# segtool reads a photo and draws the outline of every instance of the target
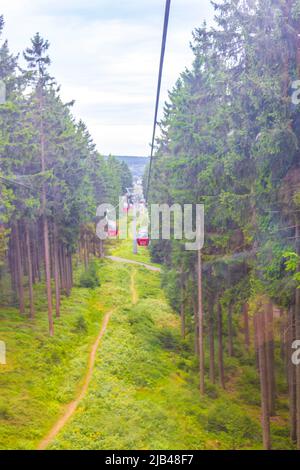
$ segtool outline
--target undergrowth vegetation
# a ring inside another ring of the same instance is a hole
[[[0,449],[33,449],[63,413],[64,406],[72,401],[78,392],[86,371],[89,351],[101,327],[104,312],[112,311],[111,319],[97,354],[96,363],[89,389],[75,414],[52,443],[50,449],[257,449],[261,448],[259,394],[259,387],[253,366],[236,357],[230,365],[231,375],[226,392],[207,381],[207,396],[201,397],[198,389],[197,360],[191,355],[191,339],[181,340],[179,316],[172,311],[161,288],[159,274],[139,267],[108,261],[96,262],[101,278],[101,286],[95,289],[75,288],[70,298],[63,301],[60,327],[55,338],[48,338],[46,316],[40,307],[35,322],[20,318],[16,310],[1,310],[1,336],[8,345],[8,365],[0,369],[1,393],[0,417],[1,435]],[[290,448],[285,419],[277,419],[272,425],[274,448]],[[137,303],[133,305],[130,286],[133,269]],[[80,280],[80,271],[78,271],[76,285]],[[147,262],[147,255],[145,250],[143,254]]]

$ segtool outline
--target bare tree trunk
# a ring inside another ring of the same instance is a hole
[[[292,366],[296,368],[295,369],[296,381],[296,419],[297,439],[297,449],[300,450],[300,366],[296,366],[298,367]],[[296,288],[296,300],[295,323],[295,335],[296,339],[300,339],[300,290]]]
[[[12,229],[9,245],[9,253],[8,257],[10,274],[11,284],[11,302],[14,304],[17,300],[17,294],[16,296],[18,289],[17,285],[16,272],[16,268],[15,257],[13,256],[13,252],[15,241],[13,230]]]
[[[89,260],[88,248],[87,235],[86,231],[84,231],[84,259],[85,269],[87,269],[88,268]]]
[[[215,384],[215,354],[214,333],[214,303],[211,298],[210,304],[208,307],[209,316],[208,320],[209,324],[208,326],[209,334],[209,344],[210,354],[209,369],[209,373],[210,381]]]
[[[66,282],[66,294],[69,298],[71,291],[71,276],[69,259],[69,255],[66,249],[65,256],[65,264]]]
[[[47,204],[46,188],[45,183],[43,183],[42,190],[42,223],[43,227],[44,249],[45,271],[46,282],[46,286],[48,309],[48,315],[49,331],[50,337],[54,335],[53,313],[52,306],[51,274],[50,254],[49,233],[48,221],[46,212]],[[41,167],[42,173],[46,173],[45,139],[43,111],[43,91],[40,87],[39,94],[40,116],[40,139],[41,161]]]
[[[300,450],[300,367],[298,366],[295,371],[296,375],[296,418],[297,440],[297,449]],[[296,288],[295,299],[295,329],[296,339],[300,339],[300,289]],[[295,235],[296,253],[300,256],[300,227],[298,219],[298,215],[296,215],[296,226]],[[300,267],[299,265],[297,271],[300,272]]]
[[[259,366],[260,368],[259,361],[259,354],[258,335],[258,315],[254,315],[253,319],[254,331],[254,341],[255,351],[256,367],[259,373]]]
[[[269,409],[268,398],[267,372],[266,361],[265,334],[264,315],[260,313],[257,316],[256,324],[257,328],[256,332],[258,349],[260,381],[261,395],[262,424],[263,438],[263,444],[265,450],[271,450],[270,423]]]
[[[296,413],[296,372],[294,364],[292,363],[291,356],[292,350],[291,346],[295,338],[295,325],[294,308],[290,307],[288,314],[288,326],[286,336],[286,363],[288,375],[289,402],[290,420],[290,436],[292,441],[295,442],[297,441],[297,436]]]
[[[70,272],[70,289],[74,288],[73,287],[73,269],[72,258],[72,254],[71,252],[69,256]]]
[[[48,222],[47,217],[43,214],[43,221],[44,243],[45,268],[46,282],[46,287],[48,307],[48,315],[49,331],[50,337],[54,335],[53,313],[52,308],[52,295],[51,282],[50,261],[49,238]]]
[[[186,334],[185,315],[185,305],[184,284],[184,280],[183,267],[181,271],[180,282],[180,292],[181,296],[180,303],[180,308],[181,328],[181,334],[183,339],[185,339]]]
[[[197,273],[198,277],[198,315],[199,337],[199,365],[200,387],[200,393],[203,395],[205,392],[205,383],[204,378],[205,372],[204,349],[204,320],[203,309],[202,286],[202,258],[201,251],[199,248],[198,253]]]
[[[61,244],[59,250],[59,256],[60,274],[61,288],[65,293],[66,289],[65,272],[64,253],[64,248],[63,244]]]
[[[268,382],[268,386],[269,400],[268,398],[269,406],[269,410],[270,416],[274,416],[276,413],[275,409],[276,393],[276,382],[275,378],[274,357],[274,342],[273,319],[273,307],[271,303],[264,306],[265,312],[266,338],[266,352],[267,366]]]
[[[244,329],[245,345],[247,351],[249,351],[250,345],[250,336],[249,321],[249,317],[248,312],[249,308],[247,303],[246,303],[243,308],[244,325]]]
[[[223,389],[225,389],[225,377],[224,368],[223,347],[223,323],[222,308],[220,302],[218,302],[217,310],[218,312],[218,322],[217,320],[218,328],[218,360],[219,374],[219,378],[220,384]]]
[[[28,273],[28,280],[29,290],[30,312],[30,318],[33,319],[35,315],[34,309],[34,305],[33,284],[33,275],[32,264],[31,249],[30,236],[30,232],[28,224],[28,222],[25,222],[25,229],[26,243],[27,251]]]
[[[53,226],[54,238],[54,270],[55,288],[56,310],[56,317],[59,318],[60,316],[60,295],[61,297],[60,290],[60,276],[59,263],[58,242],[57,224],[54,222]]]
[[[38,224],[37,227],[37,234],[36,232],[37,240],[37,259],[36,257],[37,263],[37,269],[38,281],[40,284],[42,280],[41,271],[41,264],[42,254],[41,254],[43,250],[42,249],[42,244],[40,234],[40,224]]]
[[[285,339],[285,332],[287,328],[287,324],[285,316],[285,310],[281,308],[280,311],[280,355],[283,362],[285,363]]]
[[[15,255],[16,265],[17,283],[19,298],[19,306],[20,314],[25,314],[24,290],[23,283],[23,273],[21,257],[20,239],[18,222],[16,222],[15,227],[14,234],[15,232],[15,251],[16,249]]]
[[[228,353],[229,357],[234,357],[234,353],[233,336],[233,321],[232,317],[233,307],[232,303],[230,303],[228,309]]]
[[[198,316],[197,305],[194,296],[192,296],[192,300],[194,316],[194,351],[196,356],[199,357],[199,335]]]
[[[181,334],[183,339],[185,339],[186,334],[185,327],[185,309],[184,300],[183,302],[182,300],[180,309],[181,325]]]

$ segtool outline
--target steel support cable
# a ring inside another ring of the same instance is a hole
[[[16,186],[24,188],[32,192],[37,192],[34,190],[35,189],[31,187],[22,183],[19,183],[18,181],[10,179],[3,177],[0,176],[0,180],[5,184],[11,186]]]
[[[159,72],[157,90],[155,111],[153,131],[151,147],[151,151],[149,168],[148,177],[146,197],[146,201],[148,201],[149,191],[150,190],[152,166],[154,153],[155,140],[157,123],[159,106],[161,89],[164,62],[166,46],[168,29],[169,20],[170,12],[171,0],[166,0],[164,24],[162,42]]]

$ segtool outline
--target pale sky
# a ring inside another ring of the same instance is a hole
[[[84,119],[101,154],[149,156],[153,120],[165,1],[163,0],[1,0],[0,13],[4,15],[5,23],[4,38],[8,39],[10,48],[14,53],[22,51],[29,45],[31,36],[38,32],[51,43],[50,54],[52,60],[51,73],[61,86],[61,93],[64,100],[68,101],[75,99],[76,103],[73,109],[74,116]],[[191,64],[192,54],[189,48],[192,30],[201,24],[205,18],[209,24],[213,17],[213,9],[208,0],[172,0],[168,40],[162,89],[160,117],[164,101],[167,99],[167,91],[172,88],[182,70]]]

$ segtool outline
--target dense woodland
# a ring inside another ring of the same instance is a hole
[[[293,82],[300,79],[300,4],[298,0],[227,0],[215,3],[215,25],[209,29],[205,24],[194,31],[192,45],[194,65],[182,73],[170,94],[161,125],[161,135],[151,177],[150,203],[205,204],[205,244],[201,253],[185,252],[183,242],[175,241],[152,242],[152,259],[166,266],[163,284],[172,304],[182,316],[182,336],[195,337],[195,351],[199,358],[201,395],[211,391],[212,384],[217,383],[223,388],[230,388],[232,379],[231,359],[236,357],[253,366],[260,380],[264,448],[271,449],[270,424],[276,418],[279,400],[288,395],[290,419],[290,438],[300,449],[300,369],[291,362],[293,340],[300,337],[299,257],[300,253],[300,176],[299,155],[300,107],[292,102]],[[245,384],[246,401],[252,403],[254,390],[250,383]]]
[[[300,0],[224,0],[213,4],[216,16],[213,28],[204,24],[194,31],[191,45],[194,55],[193,65],[181,74],[166,103],[151,176],[151,186],[147,188],[148,173],[144,174],[148,203],[205,204],[205,244],[200,252],[185,251],[184,240],[151,241],[152,261],[163,264],[162,286],[172,307],[180,315],[182,342],[179,351],[190,356],[199,385],[200,399],[211,398],[235,391],[237,381],[243,385],[243,402],[249,407],[260,406],[264,449],[272,448],[272,425],[286,423],[284,413],[289,414],[289,429],[280,437],[277,448],[300,448],[300,369],[291,361],[293,340],[300,339],[300,140],[300,111],[295,82],[300,79]],[[70,296],[74,282],[74,268],[84,265],[87,275],[82,281],[88,288],[93,257],[103,257],[105,248],[96,236],[96,207],[103,202],[118,205],[119,198],[132,183],[132,176],[126,164],[112,157],[105,158],[98,153],[86,125],[72,116],[73,103],[62,102],[59,85],[51,74],[50,45],[38,32],[20,56],[14,56],[3,38],[4,18],[0,16],[0,79],[6,86],[6,102],[0,106],[0,306],[17,306],[20,316],[34,323],[37,286],[43,286],[50,336],[54,336],[54,317],[60,317],[62,297]],[[225,424],[218,421],[226,411],[219,406],[213,418],[219,432]],[[115,295],[125,295],[124,279],[118,278]],[[227,425],[234,436],[235,419]]]
[[[77,122],[71,114],[72,103],[63,103],[60,97],[60,89],[49,72],[50,58],[48,54],[49,43],[37,33],[23,54],[23,58],[13,56],[9,50],[7,41],[2,44],[0,50],[0,79],[6,84],[6,102],[0,108],[0,280],[1,284],[0,301],[13,304],[17,302],[21,315],[28,314],[34,319],[34,283],[44,282],[46,287],[50,336],[54,334],[53,315],[59,317],[61,295],[69,295],[73,284],[73,268],[72,257],[76,252],[87,267],[90,255],[103,255],[103,249],[95,231],[96,207],[103,202],[117,203],[119,197],[133,181],[127,166],[113,157],[103,158],[97,151],[86,126],[82,121]],[[11,280],[11,289],[7,288],[6,280],[8,272]],[[4,26],[4,18],[0,16],[0,35]]]

